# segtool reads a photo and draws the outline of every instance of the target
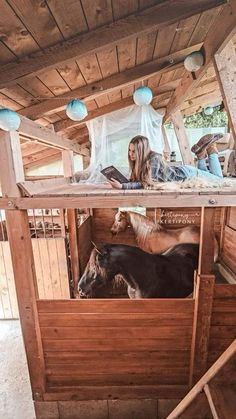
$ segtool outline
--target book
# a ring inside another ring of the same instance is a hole
[[[112,178],[120,182],[121,183],[125,183],[130,181],[117,169],[113,166],[109,166],[100,171],[109,181]]]

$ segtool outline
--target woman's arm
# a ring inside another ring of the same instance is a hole
[[[115,179],[111,179],[109,182],[113,188],[118,189],[139,189],[143,188],[143,186],[141,182],[130,182],[122,183],[122,184],[116,180]]]

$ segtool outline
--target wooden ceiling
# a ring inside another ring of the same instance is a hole
[[[87,120],[95,117],[132,104],[132,93],[142,82],[152,88],[154,95],[152,104],[156,109],[166,107],[185,74],[183,60],[189,52],[200,49],[210,29],[226,4],[226,0],[174,0],[67,0],[63,1],[51,0],[0,0],[0,105],[13,109],[45,126],[52,124],[55,131],[63,134],[73,142],[88,146],[88,132],[84,121],[75,123],[67,118],[65,112],[66,103],[71,99],[77,97],[85,101],[89,112]],[[221,101],[221,96],[213,67],[209,67],[191,96],[180,105],[185,115],[199,111],[203,106]],[[60,155],[58,150],[35,143],[22,141],[22,151],[25,167],[30,168],[57,159]]]

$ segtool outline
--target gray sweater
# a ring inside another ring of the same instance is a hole
[[[155,155],[153,156],[152,156],[150,161],[151,167],[151,172],[152,180],[155,181],[159,182],[176,181],[181,181],[187,178],[181,166],[169,166],[165,163],[163,162],[162,157],[157,156],[159,155]],[[143,184],[139,181],[130,181],[132,182],[123,183],[122,185],[122,189],[139,189],[143,188]]]

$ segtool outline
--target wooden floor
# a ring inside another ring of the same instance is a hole
[[[124,206],[137,207],[135,206],[156,207],[166,207],[177,206],[181,207],[206,206],[236,206],[236,178],[225,178],[225,183],[231,186],[220,186],[220,187],[192,189],[188,188],[175,190],[175,184],[173,184],[173,190],[147,190],[143,189],[135,190],[121,190],[113,189],[107,184],[101,184],[97,185],[91,184],[87,184],[69,183],[62,179],[57,183],[49,186],[44,182],[39,185],[38,182],[31,182],[29,181],[19,184],[24,196],[21,198],[12,199],[12,204],[18,208],[84,208],[88,207],[97,208],[108,208]],[[2,203],[6,205],[3,200]]]

